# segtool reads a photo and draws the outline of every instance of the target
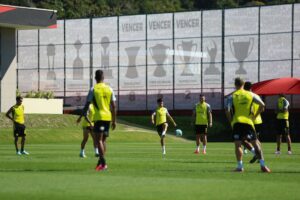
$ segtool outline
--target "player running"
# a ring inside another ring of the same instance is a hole
[[[109,129],[111,124],[113,131],[116,127],[116,103],[115,105],[116,98],[113,91],[111,87],[104,83],[104,75],[102,70],[97,70],[95,73],[96,84],[89,92],[87,98],[87,102],[85,106],[83,111],[83,115],[87,116],[87,111],[89,107],[90,103],[93,103],[95,109],[94,122],[94,127],[93,131],[94,131],[98,147],[99,153],[99,158],[98,162],[96,166],[96,171],[101,171],[107,169],[107,166],[105,158],[106,148],[106,138],[109,137]]]
[[[83,139],[81,143],[81,148],[79,156],[82,158],[84,158],[86,157],[85,152],[85,146],[88,140],[90,134],[93,140],[93,144],[95,153],[95,156],[98,157],[99,155],[99,153],[96,138],[95,140],[95,135],[93,131],[94,123],[94,118],[95,110],[93,105],[92,102],[89,106],[88,113],[86,114],[87,118],[83,118],[85,119],[82,121]],[[77,120],[77,124],[80,123],[82,116],[82,114]]]
[[[252,93],[248,91],[244,90],[244,81],[239,78],[235,78],[235,87],[236,89],[230,97],[228,98],[226,106],[226,115],[229,121],[233,127],[233,137],[235,145],[235,151],[237,162],[237,167],[234,171],[240,172],[244,171],[242,159],[243,153],[241,146],[243,140],[249,140],[255,149],[258,158],[260,162],[261,170],[263,172],[270,173],[271,171],[265,164],[262,150],[260,144],[257,139],[256,135],[253,121],[263,110],[265,106],[263,102]],[[253,117],[251,110],[251,106],[252,102],[258,103],[259,107],[258,111]]]

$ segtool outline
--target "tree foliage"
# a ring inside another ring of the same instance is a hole
[[[127,15],[170,12],[183,11],[192,11],[199,10],[216,9],[229,8],[253,6],[271,5],[291,3],[300,3],[300,0],[0,0],[1,4],[15,5],[17,6],[34,7],[57,10],[58,18],[76,18],[97,17],[106,16]]]

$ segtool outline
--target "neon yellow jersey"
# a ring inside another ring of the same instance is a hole
[[[14,121],[15,121],[20,124],[24,124],[25,123],[24,112],[24,106],[22,105],[14,105],[13,108],[12,114]]]
[[[287,101],[284,97],[280,97],[278,100],[277,107],[278,105],[278,110],[283,110],[285,106],[285,102]],[[288,111],[282,112],[279,111],[277,115],[277,119],[288,119],[289,117],[289,113]]]
[[[251,125],[253,128],[254,130],[254,124],[251,117],[251,107],[253,99],[253,96],[251,92],[241,89],[236,91],[235,91],[232,96],[233,96],[233,103],[234,111],[233,120],[233,124],[238,123],[243,123]]]
[[[112,98],[113,92],[111,88],[107,85],[104,83],[97,83],[94,87],[93,95],[94,97],[94,106],[95,110],[94,121],[100,121],[98,120],[107,121],[111,121],[112,119],[112,114],[110,109],[110,105]]]
[[[196,117],[195,124],[198,125],[207,125],[208,123],[208,112],[210,112],[209,107],[210,106],[206,103],[204,102],[202,103],[197,103],[196,106],[195,110],[196,112]]]
[[[89,120],[93,123],[91,124],[94,125],[94,121],[95,109],[93,104],[91,104],[89,105],[88,116]],[[82,122],[82,126],[83,128],[87,127],[91,126],[90,125],[86,119],[84,117],[84,120]]]
[[[256,114],[257,113],[259,108],[259,104],[258,104],[254,102],[253,102],[252,106],[252,110],[253,114]],[[262,121],[263,123],[260,113],[255,119],[253,122],[255,123],[253,124],[262,124]],[[257,96],[259,97],[258,94]]]
[[[156,126],[164,123],[167,122],[166,115],[167,117],[168,110],[164,107],[158,107],[155,112],[156,118]]]

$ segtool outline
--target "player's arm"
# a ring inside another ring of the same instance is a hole
[[[87,116],[87,115],[89,108],[90,103],[93,101],[94,95],[93,88],[91,88],[87,96],[86,102],[82,111],[81,115],[83,116]]]
[[[151,122],[154,126],[155,122],[155,118],[156,112],[154,111],[151,116]]]
[[[112,129],[113,131],[116,127],[116,120],[117,110],[116,105],[115,101],[116,103],[116,98],[112,89],[111,88],[112,93],[111,102],[110,101],[112,116]]]
[[[81,114],[76,121],[77,124],[79,124],[81,120],[82,116]]]
[[[174,120],[168,112],[166,113],[168,114],[166,114],[169,120],[173,123],[174,127],[178,126],[177,125]]]
[[[13,107],[11,107],[6,113],[6,117],[10,119],[11,121],[15,122],[11,115],[13,111]]]
[[[208,116],[208,123],[209,127],[212,127],[212,111],[210,105],[207,110],[208,114],[207,112]]]
[[[194,109],[192,114],[192,118],[191,123],[192,126],[195,125],[196,117],[196,109]]]
[[[265,108],[265,104],[264,103],[261,99],[261,98],[255,95],[253,97],[253,102],[258,104],[259,106],[258,111],[254,114],[253,119],[256,119],[257,116],[263,112]]]
[[[225,108],[225,113],[226,117],[231,124],[232,121],[232,116],[231,111],[233,103],[233,100],[231,95],[227,100]]]
[[[283,107],[282,112],[287,112],[288,111],[289,103],[285,98],[283,102]]]

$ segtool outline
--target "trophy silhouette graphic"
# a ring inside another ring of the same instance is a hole
[[[105,36],[101,40],[101,46],[103,50],[102,52],[101,50],[101,66],[103,70],[105,77],[109,79],[113,78],[112,71],[112,69],[109,69],[109,56],[110,52],[107,50],[110,44],[110,42],[109,38]]]
[[[51,43],[47,45],[47,53],[48,61],[48,65],[47,80],[56,80],[56,75],[54,70],[54,66],[55,50],[55,45]]]
[[[149,48],[150,53],[153,59],[157,66],[153,74],[156,77],[162,77],[166,76],[166,72],[163,66],[162,66],[167,58],[168,50],[171,48],[162,44],[157,44],[154,46]]]
[[[249,41],[243,41],[235,42],[233,38],[229,40],[230,46],[231,51],[233,55],[237,60],[239,63],[239,69],[236,70],[235,74],[247,74],[247,71],[243,68],[244,60],[249,56],[252,51],[254,42],[254,38],[249,38]]]
[[[213,47],[209,49],[209,47],[207,47],[207,51],[210,57],[210,63],[208,68],[206,68],[204,73],[208,75],[215,75],[220,74],[220,72],[218,68],[216,67],[214,63],[215,63],[215,59],[217,54],[217,46],[214,40],[212,40],[213,46]]]
[[[140,48],[141,47],[135,46],[131,47],[125,48],[126,54],[127,52],[128,60],[128,66],[127,71],[125,75],[127,77],[133,79],[133,78],[137,78],[138,76],[137,68],[136,67],[136,59],[138,52]]]
[[[74,61],[73,64],[73,80],[82,80],[83,78],[83,62],[81,58],[79,56],[79,51],[82,46],[82,44],[80,40],[77,40],[74,44],[75,49],[76,47],[77,52],[77,56]]]
[[[192,40],[190,41],[182,41],[180,45],[179,43],[177,46],[177,50],[178,49],[180,53],[180,57],[183,62],[184,60],[185,66],[182,73],[181,72],[181,76],[192,76],[193,74],[190,68],[190,62],[195,54],[197,50],[197,45],[195,42],[194,44]],[[192,54],[193,52],[193,56]]]

